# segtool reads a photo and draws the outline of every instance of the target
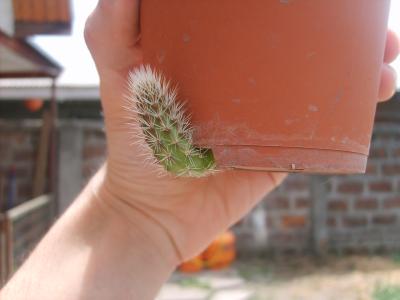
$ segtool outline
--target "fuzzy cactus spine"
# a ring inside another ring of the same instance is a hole
[[[211,149],[204,149],[194,146],[192,140],[192,129],[189,118],[185,113],[183,105],[176,100],[177,96],[176,89],[171,89],[170,85],[161,75],[156,73],[148,66],[142,66],[131,73],[129,79],[129,84],[134,105],[143,134],[145,140],[150,147],[157,162],[163,166],[165,170],[177,176],[198,177],[206,176],[215,170],[215,161]]]

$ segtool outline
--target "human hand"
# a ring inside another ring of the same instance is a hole
[[[396,88],[396,72],[389,64],[395,60],[399,54],[400,50],[400,41],[398,36],[394,32],[389,30],[387,36],[385,52],[384,57],[384,62],[382,66],[381,74],[381,78],[379,90],[379,95],[378,97],[379,101],[384,101],[390,99],[394,95]]]
[[[163,256],[170,257],[175,264],[198,253],[212,240],[215,235],[224,230],[243,216],[266,194],[282,181],[286,175],[282,173],[265,173],[245,171],[225,171],[206,178],[175,178],[171,176],[159,177],[155,174],[154,169],[139,158],[143,148],[129,141],[136,138],[132,129],[126,125],[126,120],[134,118],[134,113],[125,109],[126,84],[128,72],[142,63],[142,55],[140,45],[140,35],[138,23],[139,0],[100,0],[97,7],[87,22],[85,34],[88,46],[96,63],[100,77],[100,84],[106,127],[108,154],[106,166],[98,176],[101,180],[99,198],[119,213],[121,217],[133,222],[150,238]],[[393,94],[395,86],[395,72],[388,65],[399,53],[399,41],[393,32],[389,32],[382,72],[379,96],[381,100],[390,98]]]

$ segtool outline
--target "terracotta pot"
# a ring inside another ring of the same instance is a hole
[[[195,142],[199,145],[212,148],[219,167],[285,171],[356,173],[365,171],[378,91],[380,69],[383,57],[390,0],[338,0],[332,1],[310,0],[305,1],[287,0],[274,1],[258,0],[143,0],[141,10],[142,45],[144,49],[144,61],[163,73],[179,86],[180,99],[186,100],[195,128]]]

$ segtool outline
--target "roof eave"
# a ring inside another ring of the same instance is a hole
[[[24,40],[10,37],[0,31],[0,44],[12,50],[20,56],[25,58],[37,65],[39,69],[32,71],[10,71],[0,72],[0,78],[10,78],[33,77],[48,77],[55,78],[59,76],[62,70],[61,66],[54,61],[39,50]]]

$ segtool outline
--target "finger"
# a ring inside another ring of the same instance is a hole
[[[396,87],[396,71],[390,66],[386,64],[385,63],[382,67],[381,74],[381,78],[379,90],[379,102],[384,101],[389,99],[394,95]]]
[[[390,30],[389,30],[387,34],[386,47],[385,49],[384,60],[385,63],[390,63],[395,60],[398,55],[399,55],[400,49],[400,42],[399,38],[396,34],[396,33]]]
[[[121,37],[125,47],[126,46],[131,47],[135,45],[139,37],[139,16],[140,0],[99,0],[98,6],[97,8],[102,15],[107,19],[109,23],[113,28],[112,32],[116,41],[120,41]]]

